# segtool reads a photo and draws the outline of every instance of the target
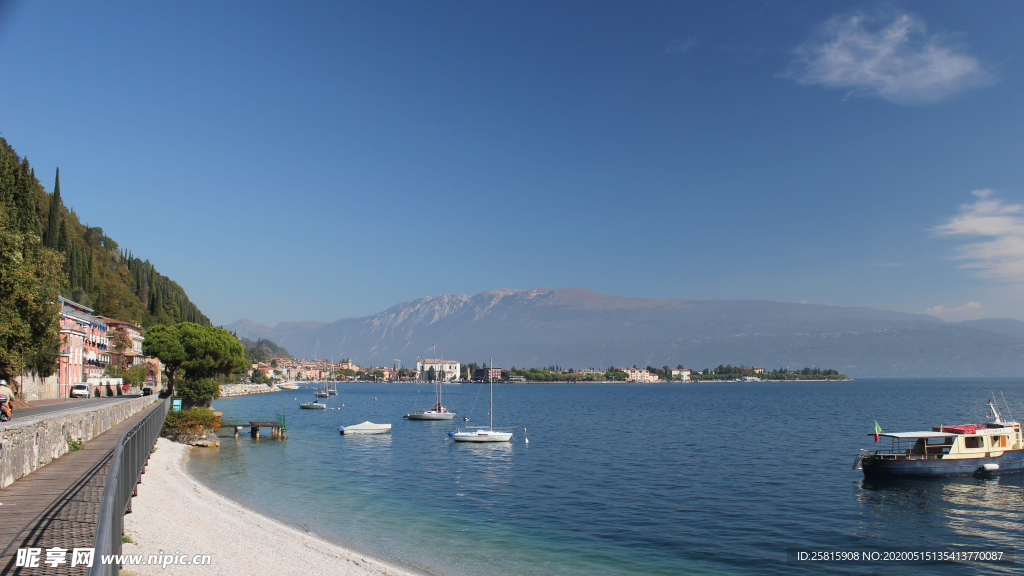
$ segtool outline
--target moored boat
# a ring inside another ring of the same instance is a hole
[[[885,433],[876,428],[875,439],[890,438],[891,448],[872,451],[861,450],[854,463],[854,469],[862,469],[866,478],[911,478],[965,476],[1024,472],[1024,443],[1022,439],[1021,424],[1015,421],[1003,421],[991,400],[989,405],[992,421],[986,424],[970,424],[950,426],[939,425],[928,431]]]
[[[405,419],[416,420],[452,420],[455,415],[455,411],[449,411],[440,404],[436,404],[432,409],[416,411],[405,415]]]
[[[353,434],[380,434],[388,432],[391,428],[391,424],[377,424],[367,421],[360,424],[339,428],[339,432],[344,435]]]
[[[326,404],[321,404],[316,400],[312,402],[303,403],[299,404],[301,409],[326,410]]]
[[[509,442],[514,432],[507,432],[495,430],[493,426],[493,360],[491,360],[490,378],[489,407],[488,411],[489,417],[489,424],[485,427],[468,427],[476,430],[463,431],[461,428],[453,432],[449,432],[449,436],[456,442]]]
[[[443,374],[434,380],[435,403],[429,410],[418,410],[405,415],[404,418],[411,420],[453,420],[456,411],[445,408],[442,403],[442,384],[445,378]],[[443,349],[441,364],[443,365]]]

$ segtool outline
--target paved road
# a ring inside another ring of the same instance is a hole
[[[124,395],[126,396],[104,397],[71,400],[35,407],[19,409],[14,409],[12,417],[12,421],[23,419],[53,412],[58,412],[66,410],[88,407],[101,407],[106,404],[115,403],[139,397],[139,395]]]

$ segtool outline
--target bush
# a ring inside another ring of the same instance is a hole
[[[212,379],[184,380],[176,386],[176,391],[179,396],[190,403],[196,404],[205,402],[211,399],[219,397],[219,384]]]
[[[168,413],[163,425],[162,436],[168,436],[186,434],[199,434],[204,429],[219,428],[219,419],[210,408],[194,407],[187,410],[179,411],[175,410]]]
[[[73,438],[69,433],[67,436],[67,442],[69,451],[74,451],[81,450],[84,446],[84,439],[77,439]]]

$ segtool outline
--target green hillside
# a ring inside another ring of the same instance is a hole
[[[49,374],[48,363],[42,358],[55,352],[55,331],[51,321],[42,322],[41,316],[56,318],[53,292],[94,309],[96,314],[148,326],[173,324],[181,321],[209,325],[210,321],[189,299],[184,290],[171,279],[159,273],[149,261],[138,258],[122,248],[99,227],[83,225],[76,214],[65,207],[61,194],[58,168],[52,193],[47,193],[25,157],[20,157],[4,138],[0,138],[0,229],[3,233],[5,269],[0,280],[0,307],[6,307],[4,321],[14,323],[8,329],[0,330],[0,374],[18,373],[22,364],[13,357],[26,350],[26,364]],[[56,275],[49,275],[47,266],[54,262],[60,268]],[[41,317],[30,320],[32,313]]]

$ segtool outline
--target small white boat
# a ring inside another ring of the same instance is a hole
[[[304,403],[299,405],[301,409],[326,410],[326,404],[321,404],[317,401],[312,402]]]
[[[316,397],[321,398],[325,398],[329,396],[328,392],[324,390],[320,390],[322,391],[317,391],[315,394]]]
[[[510,432],[502,432],[493,429],[493,376],[490,379],[490,403],[489,414],[490,418],[489,425],[485,427],[467,427],[476,429],[471,431],[462,431],[460,428],[453,432],[449,432],[449,436],[456,442],[509,442],[514,433]],[[490,373],[493,373],[493,362],[492,360]]]
[[[470,431],[464,432],[460,430],[459,431],[450,433],[451,437],[456,441],[463,442],[507,442],[512,438],[513,432],[502,432],[489,429],[478,429],[474,431]]]
[[[344,435],[353,434],[382,434],[388,432],[391,428],[391,424],[377,424],[367,421],[360,424],[339,428],[339,432]]]
[[[405,415],[405,418],[411,420],[451,420],[455,417],[455,412],[451,412],[439,404],[438,404],[432,409],[418,411]]]
[[[335,386],[331,385],[333,386],[329,386],[326,390],[327,395],[337,395],[338,393]]]

